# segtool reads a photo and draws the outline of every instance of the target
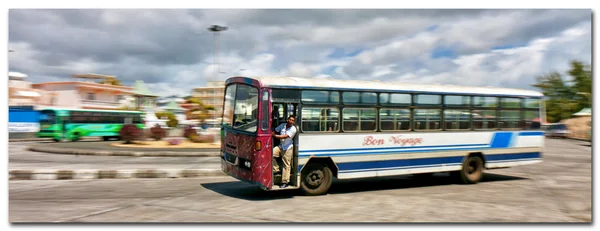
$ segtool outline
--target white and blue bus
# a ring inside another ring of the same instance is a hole
[[[285,77],[232,77],[226,81],[222,134],[222,166],[224,172],[238,179],[255,184],[266,190],[283,190],[278,187],[282,177],[272,174],[272,149],[279,141],[271,137],[271,131],[290,115],[296,116],[297,133],[294,142],[290,187],[284,189],[301,189],[308,195],[326,194],[334,178],[343,179],[413,174],[430,174],[438,172],[449,172],[464,183],[476,183],[480,181],[485,170],[537,163],[541,162],[544,136],[540,126],[543,94],[532,90],[442,85],[419,85],[387,82]],[[242,110],[235,106],[244,104],[247,109]]]

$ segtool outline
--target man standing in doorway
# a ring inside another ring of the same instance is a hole
[[[273,172],[277,174],[280,172],[280,168],[277,163],[276,158],[282,156],[283,167],[282,182],[279,188],[285,188],[289,185],[291,166],[291,162],[293,154],[293,139],[297,131],[294,125],[295,119],[294,115],[290,115],[287,120],[287,123],[284,123],[275,128],[275,132],[272,132],[272,136],[277,139],[281,139],[280,144],[273,149]],[[280,153],[283,152],[283,155]]]

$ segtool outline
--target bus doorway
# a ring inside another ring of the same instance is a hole
[[[294,126],[296,130],[296,132],[293,138],[293,152],[290,165],[290,175],[289,186],[285,189],[297,189],[299,186],[298,178],[299,180],[298,165],[298,137],[300,133],[298,125],[299,121],[298,114],[298,103],[291,103],[273,102],[272,107],[272,130],[274,131],[279,126],[287,123],[287,119],[291,116],[295,116],[295,122]],[[273,175],[273,189],[279,189],[279,184],[281,186],[284,167],[282,157],[284,153],[282,150],[279,158],[275,158],[279,167],[280,172]],[[281,140],[273,138],[273,149],[281,144]]]

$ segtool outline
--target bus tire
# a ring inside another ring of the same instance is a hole
[[[462,167],[463,168],[459,171],[457,175],[463,183],[469,184],[473,184],[477,183],[481,180],[483,176],[484,164],[483,159],[479,156],[470,156],[463,162]]]
[[[80,138],[80,137],[78,132],[74,132],[76,133],[73,133],[73,136],[71,140],[74,141],[74,142],[79,140]]]
[[[60,142],[61,140],[57,138],[53,138],[51,139],[55,142]]]
[[[104,136],[101,138],[105,141],[109,141],[111,137],[105,136]]]
[[[332,183],[332,179],[333,175],[331,171],[327,165],[322,163],[313,163],[306,166],[303,170],[301,174],[301,180],[300,187],[305,195],[313,196],[325,194],[329,189]]]

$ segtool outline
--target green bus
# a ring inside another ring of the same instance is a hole
[[[96,136],[101,137],[106,141],[112,138],[119,138],[119,132],[124,124],[131,123],[143,129],[144,123],[142,116],[142,112],[134,111],[112,110],[73,109],[65,109],[47,108],[41,110],[39,119],[40,127],[37,137],[42,138],[51,138],[57,142],[64,139],[74,141],[76,141],[83,137]]]

